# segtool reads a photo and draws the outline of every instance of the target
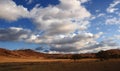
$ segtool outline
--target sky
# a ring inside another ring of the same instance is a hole
[[[120,49],[120,0],[0,0],[0,47],[12,50],[19,49],[32,49],[40,52],[49,53],[80,53],[97,52],[103,50],[116,49]]]

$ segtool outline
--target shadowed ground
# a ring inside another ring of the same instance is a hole
[[[102,61],[89,60],[91,61],[88,60],[84,61],[85,60],[81,61],[81,60],[75,62],[73,61],[68,60],[70,61],[54,61],[46,62],[48,61],[44,62],[19,62],[11,63],[13,62],[7,63],[0,63],[0,71],[120,71],[120,59],[112,59],[114,60]]]

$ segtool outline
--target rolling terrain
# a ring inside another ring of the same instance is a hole
[[[37,52],[33,50],[29,49],[15,50],[10,50],[2,48],[0,48],[0,60],[1,58],[0,62],[27,62],[25,61],[29,62],[33,61],[32,62],[36,61],[34,62],[41,61],[53,61],[66,60],[70,60],[71,58],[74,54],[48,54]],[[98,53],[86,53],[82,54],[79,54],[77,55],[81,57],[81,59],[96,59],[97,56],[95,55]],[[118,49],[113,49],[111,50],[103,51],[108,53],[106,54],[109,54],[110,57],[113,57],[117,55],[118,56],[120,56],[120,50]]]
[[[100,60],[96,58],[96,53],[91,53],[79,54],[82,58],[83,59],[79,59],[76,61],[70,59],[70,57],[74,54],[48,54],[37,52],[33,50],[29,49],[21,50],[9,50],[1,48],[0,49],[0,71],[74,71],[72,70],[77,71],[120,71],[120,59],[118,58],[111,59],[103,61],[100,61]],[[103,51],[109,53],[110,56],[117,55],[115,54],[119,55],[120,54],[120,50],[116,49],[112,50]]]

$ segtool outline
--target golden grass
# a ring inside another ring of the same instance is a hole
[[[10,58],[6,57],[0,56],[0,63],[14,62],[73,62],[73,60],[69,59],[52,59],[38,58],[29,58],[31,57],[27,58],[12,58],[8,57]],[[97,59],[79,59],[81,60],[76,60],[80,62],[89,61],[95,61]]]

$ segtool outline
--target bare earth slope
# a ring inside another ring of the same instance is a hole
[[[71,60],[69,58],[73,55],[71,54],[46,54],[38,52],[35,51],[30,49],[18,50],[9,50],[1,48],[0,49],[0,63],[7,62],[44,62],[47,61],[47,62],[51,61],[49,62],[54,61],[66,61],[64,62]],[[85,61],[92,60],[97,60],[93,58],[97,57],[95,55],[95,53],[87,53],[85,54],[79,54],[84,58],[88,58],[86,59],[81,59]],[[106,51],[111,54],[109,55],[113,55],[118,54],[120,55],[120,50],[116,49],[112,49],[114,50],[110,50]]]

